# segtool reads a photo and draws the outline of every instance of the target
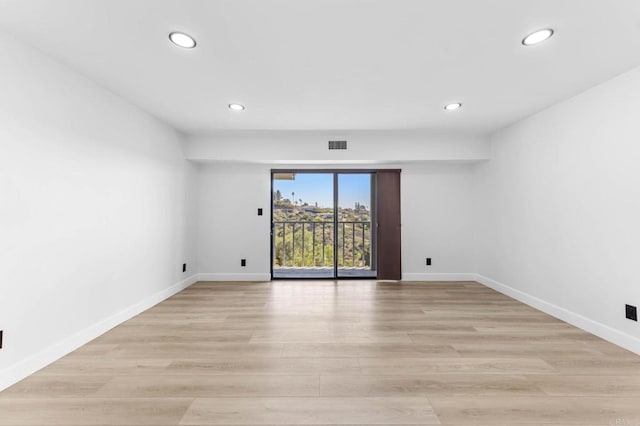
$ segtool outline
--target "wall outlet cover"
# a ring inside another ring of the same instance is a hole
[[[632,305],[625,305],[626,311],[626,318],[634,321],[638,321],[637,316],[637,307]]]

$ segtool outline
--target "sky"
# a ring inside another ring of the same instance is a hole
[[[315,205],[316,201],[319,207],[333,207],[333,173],[295,173],[295,180],[273,180],[273,191],[280,190],[283,198],[292,199],[292,192],[295,192],[295,200],[301,199],[311,205]],[[354,208],[356,201],[370,208],[370,174],[352,173],[338,175],[338,183],[339,203],[340,207]]]

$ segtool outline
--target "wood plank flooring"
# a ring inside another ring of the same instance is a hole
[[[268,283],[199,283],[130,320],[0,394],[0,425],[78,425],[487,425],[640,425],[640,356],[624,350],[474,282],[382,283],[371,281],[276,281]]]

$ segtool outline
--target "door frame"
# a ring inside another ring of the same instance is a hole
[[[362,174],[369,173],[377,176],[377,172],[396,172],[400,173],[402,169],[352,169],[328,168],[324,169],[318,168],[283,168],[283,169],[270,169],[270,220],[269,224],[270,232],[270,274],[271,280],[274,280],[273,272],[274,248],[274,240],[275,238],[273,222],[273,204],[274,182],[273,175],[277,173],[324,173],[333,175],[333,179],[334,225],[337,219],[338,205],[338,174]],[[374,277],[338,277],[338,250],[334,246],[334,263],[333,261],[334,272],[333,277],[327,277],[313,278],[313,280],[377,280],[377,275]],[[378,215],[373,213],[377,208],[377,204],[374,209],[372,204],[372,211],[371,215],[372,241],[373,241],[374,226],[377,228],[377,223],[374,223],[374,218]],[[286,278],[274,278],[278,280],[310,280],[310,278],[284,277]],[[334,226],[334,245],[336,244],[338,231],[337,226]],[[371,247],[372,252],[378,252],[377,247]]]

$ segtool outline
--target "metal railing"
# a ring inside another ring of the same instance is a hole
[[[334,247],[338,249],[337,257],[338,267],[371,267],[371,223],[367,221],[337,221],[337,238],[338,244],[334,245],[334,222],[298,221],[275,221],[273,225],[274,267],[329,267],[334,265]]]

